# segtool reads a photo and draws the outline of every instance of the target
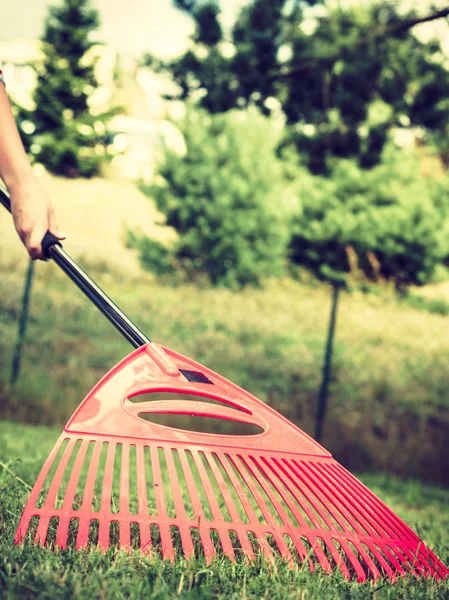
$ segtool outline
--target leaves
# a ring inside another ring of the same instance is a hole
[[[87,54],[93,45],[91,35],[96,29],[99,23],[97,11],[91,8],[89,0],[63,0],[61,4],[50,8],[46,22],[43,38],[44,59],[38,70],[37,84],[33,96],[35,109],[31,111],[19,110],[18,123],[20,128],[24,121],[31,121],[35,127],[32,135],[23,135],[27,150],[53,173],[70,177],[90,177],[98,173],[102,162],[108,158],[105,148],[106,138],[95,133],[94,126],[96,122],[106,122],[110,114],[91,116],[89,102],[90,93],[97,87],[94,70],[94,59]]]
[[[255,0],[243,6],[230,32],[231,52],[227,52],[224,45],[217,43],[224,37],[220,26],[218,2],[180,1],[176,4],[194,19],[196,28],[193,38],[194,47],[182,56],[167,62],[146,60],[158,69],[169,73],[180,87],[182,99],[191,98],[201,89],[200,105],[211,113],[222,112],[255,104],[266,116],[271,113],[272,99],[277,99],[289,126],[284,144],[292,144],[312,172],[318,174],[329,174],[329,162],[333,157],[356,158],[363,167],[370,168],[379,163],[389,130],[406,117],[412,126],[425,127],[427,139],[436,144],[447,162],[449,154],[449,72],[443,61],[440,46],[437,42],[421,43],[411,30],[419,19],[413,11],[406,13],[395,3],[350,4],[344,8],[324,6],[318,11],[310,11],[309,5],[320,4],[316,2],[277,0]],[[390,109],[383,112],[383,118],[373,123],[371,119],[372,107],[382,101]],[[313,132],[305,136],[299,129],[304,125],[313,128]]]
[[[167,224],[175,228],[179,237],[172,250],[178,267],[192,277],[207,276],[213,284],[237,287],[260,282],[264,278],[283,274],[287,239],[286,210],[282,205],[282,191],[286,189],[281,162],[276,158],[274,150],[279,136],[274,125],[252,110],[247,116],[240,113],[210,116],[202,112],[190,111],[180,127],[187,149],[186,155],[181,156],[167,149],[158,171],[160,178],[148,191],[166,218]],[[160,272],[160,261],[155,262],[153,247],[143,240],[138,244],[143,262],[150,268]]]
[[[304,170],[298,182],[299,210],[293,219],[290,251],[292,261],[309,269],[320,279],[329,280],[329,272],[339,273],[341,277],[355,270],[372,279],[380,277],[393,280],[399,288],[412,284],[421,285],[429,281],[436,267],[449,253],[449,189],[447,181],[423,176],[418,157],[411,152],[399,151],[390,144],[383,153],[381,163],[369,171],[361,170],[354,161],[335,161],[330,178],[314,177]],[[351,261],[350,251],[354,253]]]

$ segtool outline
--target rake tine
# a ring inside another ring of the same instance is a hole
[[[79,449],[72,471],[65,494],[63,502],[63,512],[68,513],[72,508],[80,476],[82,469],[89,444],[90,443],[85,439]]]
[[[316,475],[315,470],[311,470],[311,465],[303,465],[303,471],[308,477],[311,484],[317,491],[316,494],[324,498],[323,503],[327,504],[328,510],[335,518],[344,531],[347,530],[347,526],[340,516],[341,514],[344,519],[357,534],[362,536],[371,535],[370,530],[362,527],[354,516],[351,509],[352,507],[345,504],[339,491],[329,485]],[[330,506],[335,507],[335,511],[330,512]],[[293,461],[296,466],[300,468],[297,461]]]
[[[165,456],[172,495],[175,507],[175,511],[177,520],[186,521],[187,519],[184,503],[181,494],[181,490],[171,449],[164,449]],[[182,547],[186,556],[192,556],[194,549],[188,526],[184,526],[179,528]]]
[[[73,438],[68,443],[63,455],[57,467],[51,483],[43,506],[44,510],[50,511],[54,509],[56,504],[57,494],[59,489],[70,458],[76,442]]]
[[[375,581],[381,577],[381,573],[375,564],[372,559],[363,547],[364,546],[360,543],[353,542],[361,557],[365,562],[367,566],[371,572],[373,576],[373,580]]]
[[[222,493],[232,521],[236,523],[240,523],[240,516],[236,506],[228,490],[228,487],[212,455],[206,451],[204,454],[206,460],[213,474]],[[244,531],[243,532],[239,526],[240,535],[236,532],[241,544],[242,548],[247,555],[252,559],[254,558],[253,550],[248,538]],[[255,522],[257,521],[255,514],[244,506],[244,509],[249,519]],[[237,489],[236,484],[231,478],[231,483],[234,487],[240,499],[241,499],[241,490]],[[246,504],[249,505],[247,498],[243,496]],[[226,474],[230,477],[229,472],[225,469]],[[250,514],[253,518],[251,519]]]
[[[355,498],[359,497],[365,501],[366,506],[370,506],[377,517],[377,521],[388,526],[393,534],[394,537],[405,538],[411,541],[420,542],[418,536],[402,521],[378,498],[373,494],[360,482],[353,477],[339,464],[336,463],[329,466],[329,470],[335,469],[341,478],[345,481],[345,485],[354,492]]]
[[[122,451],[121,456],[120,485],[120,492],[119,511],[121,515],[129,515],[129,459],[130,461],[129,453],[130,449],[129,444],[123,443],[121,447]]]
[[[204,526],[205,518],[202,505],[191,469],[186,456],[184,448],[180,448],[178,452],[179,457],[193,509],[195,519],[198,523],[198,530],[200,538],[206,558],[211,560],[215,552],[207,527]],[[225,554],[232,552],[232,548],[230,548],[230,543],[229,539],[228,542],[221,540],[222,546]],[[185,558],[188,558],[187,553]]]
[[[35,543],[44,546],[45,544],[48,528],[50,520],[50,517],[45,516],[40,518],[38,526],[36,532],[34,540]]]
[[[373,543],[369,543],[369,548],[370,552],[374,555],[377,561],[385,573],[388,577],[393,578],[396,576],[394,572],[391,568],[386,559]]]
[[[406,575],[406,571],[402,566],[400,559],[398,559],[388,547],[389,546],[384,545],[382,548],[382,552],[386,557],[393,565],[396,570],[399,574],[399,575],[404,576]]]
[[[164,487],[158,453],[158,449],[153,445],[151,448],[151,455],[153,474],[154,487],[155,491],[157,511],[158,518],[160,519],[160,533],[163,558],[168,559],[172,562],[174,561],[174,551],[171,540],[170,532],[167,523],[168,516],[167,514],[165,497],[164,492]]]
[[[338,485],[338,479],[331,470],[324,468],[323,473],[319,473],[317,469],[313,469],[317,479],[328,488],[330,496],[338,495],[338,501],[346,510],[351,516],[351,523],[354,523],[354,521],[362,526],[368,536],[383,536],[383,530],[389,526],[373,519],[366,502],[362,502],[362,499],[359,495],[354,497],[347,493],[344,486]],[[389,531],[396,535],[391,529]],[[355,498],[359,498],[357,502]]]
[[[356,573],[358,582],[363,582],[367,580],[367,576],[361,564],[353,550],[352,550],[344,539],[338,539],[342,549],[348,558],[352,565]]]
[[[333,538],[328,545],[334,560],[337,566],[340,570],[344,579],[349,580],[350,578],[350,573],[345,562],[344,557],[344,551],[341,546],[337,540]],[[339,544],[339,547],[335,544]]]

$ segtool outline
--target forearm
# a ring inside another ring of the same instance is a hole
[[[33,177],[33,172],[19,135],[5,87],[1,82],[0,84],[0,176],[9,190],[12,191],[17,187]]]
[[[11,205],[14,222],[17,231],[32,259],[44,258],[42,251],[41,241],[48,230],[59,239],[66,237],[57,228],[51,203],[45,191],[35,176],[22,144],[12,112],[10,103],[6,93],[5,86],[0,81],[0,176],[10,192]]]

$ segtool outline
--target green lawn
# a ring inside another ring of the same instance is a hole
[[[111,598],[214,598],[230,600],[240,598],[292,599],[387,598],[449,598],[449,582],[419,581],[413,578],[400,581],[395,585],[382,581],[360,585],[343,581],[339,575],[329,576],[320,573],[310,574],[307,570],[298,568],[291,570],[281,562],[272,567],[259,560],[250,565],[242,563],[234,564],[226,559],[220,559],[208,566],[200,559],[192,560],[187,566],[181,558],[174,565],[158,558],[151,560],[137,552],[127,553],[112,549],[105,555],[94,549],[80,552],[69,550],[57,553],[29,544],[19,547],[12,546],[12,537],[28,493],[27,484],[32,484],[60,432],[58,428],[21,425],[4,421],[0,425],[0,571],[0,597],[13,598]],[[416,530],[445,563],[449,564],[449,490],[424,485],[415,481],[404,482],[388,476],[371,474],[362,476],[362,480]]]
[[[447,318],[400,305],[386,293],[382,295],[343,294],[340,302],[328,416],[323,442],[345,466],[362,471],[367,467],[447,483],[449,470],[447,439],[449,428],[449,405],[447,392],[449,385],[449,338],[447,334]],[[114,266],[82,260],[88,271],[140,328],[154,339],[209,366],[270,404],[308,433],[313,433],[317,392],[319,388],[330,303],[330,291],[324,287],[313,287],[291,281],[269,282],[263,289],[247,289],[241,292],[184,285],[174,288],[156,281],[149,275],[134,276],[114,270]],[[63,424],[89,390],[114,364],[132,349],[53,263],[37,264],[20,380],[15,389],[8,387],[12,353],[16,339],[25,265],[22,272],[7,254],[0,257],[0,329],[0,417],[39,424]]]

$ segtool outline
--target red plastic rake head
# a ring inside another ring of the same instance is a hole
[[[78,549],[93,541],[105,549],[117,541],[122,548],[139,547],[144,551],[161,551],[163,557],[173,559],[178,548],[188,557],[200,549],[208,562],[220,551],[232,559],[239,553],[251,557],[261,550],[269,559],[278,554],[293,563],[307,561],[311,569],[318,564],[328,573],[338,568],[346,579],[355,576],[359,582],[384,575],[392,579],[409,572],[443,579],[449,571],[406,524],[360,482],[334,460],[326,450],[268,406],[219,375],[173,351],[150,344],[133,351],[98,383],[73,415],[41,471],[27,503],[16,534],[16,544],[30,534],[42,545],[51,542],[64,549],[71,541]],[[259,434],[231,436],[186,431],[149,422],[156,414],[189,415],[216,418],[258,428]],[[156,399],[165,394],[170,400]]]

